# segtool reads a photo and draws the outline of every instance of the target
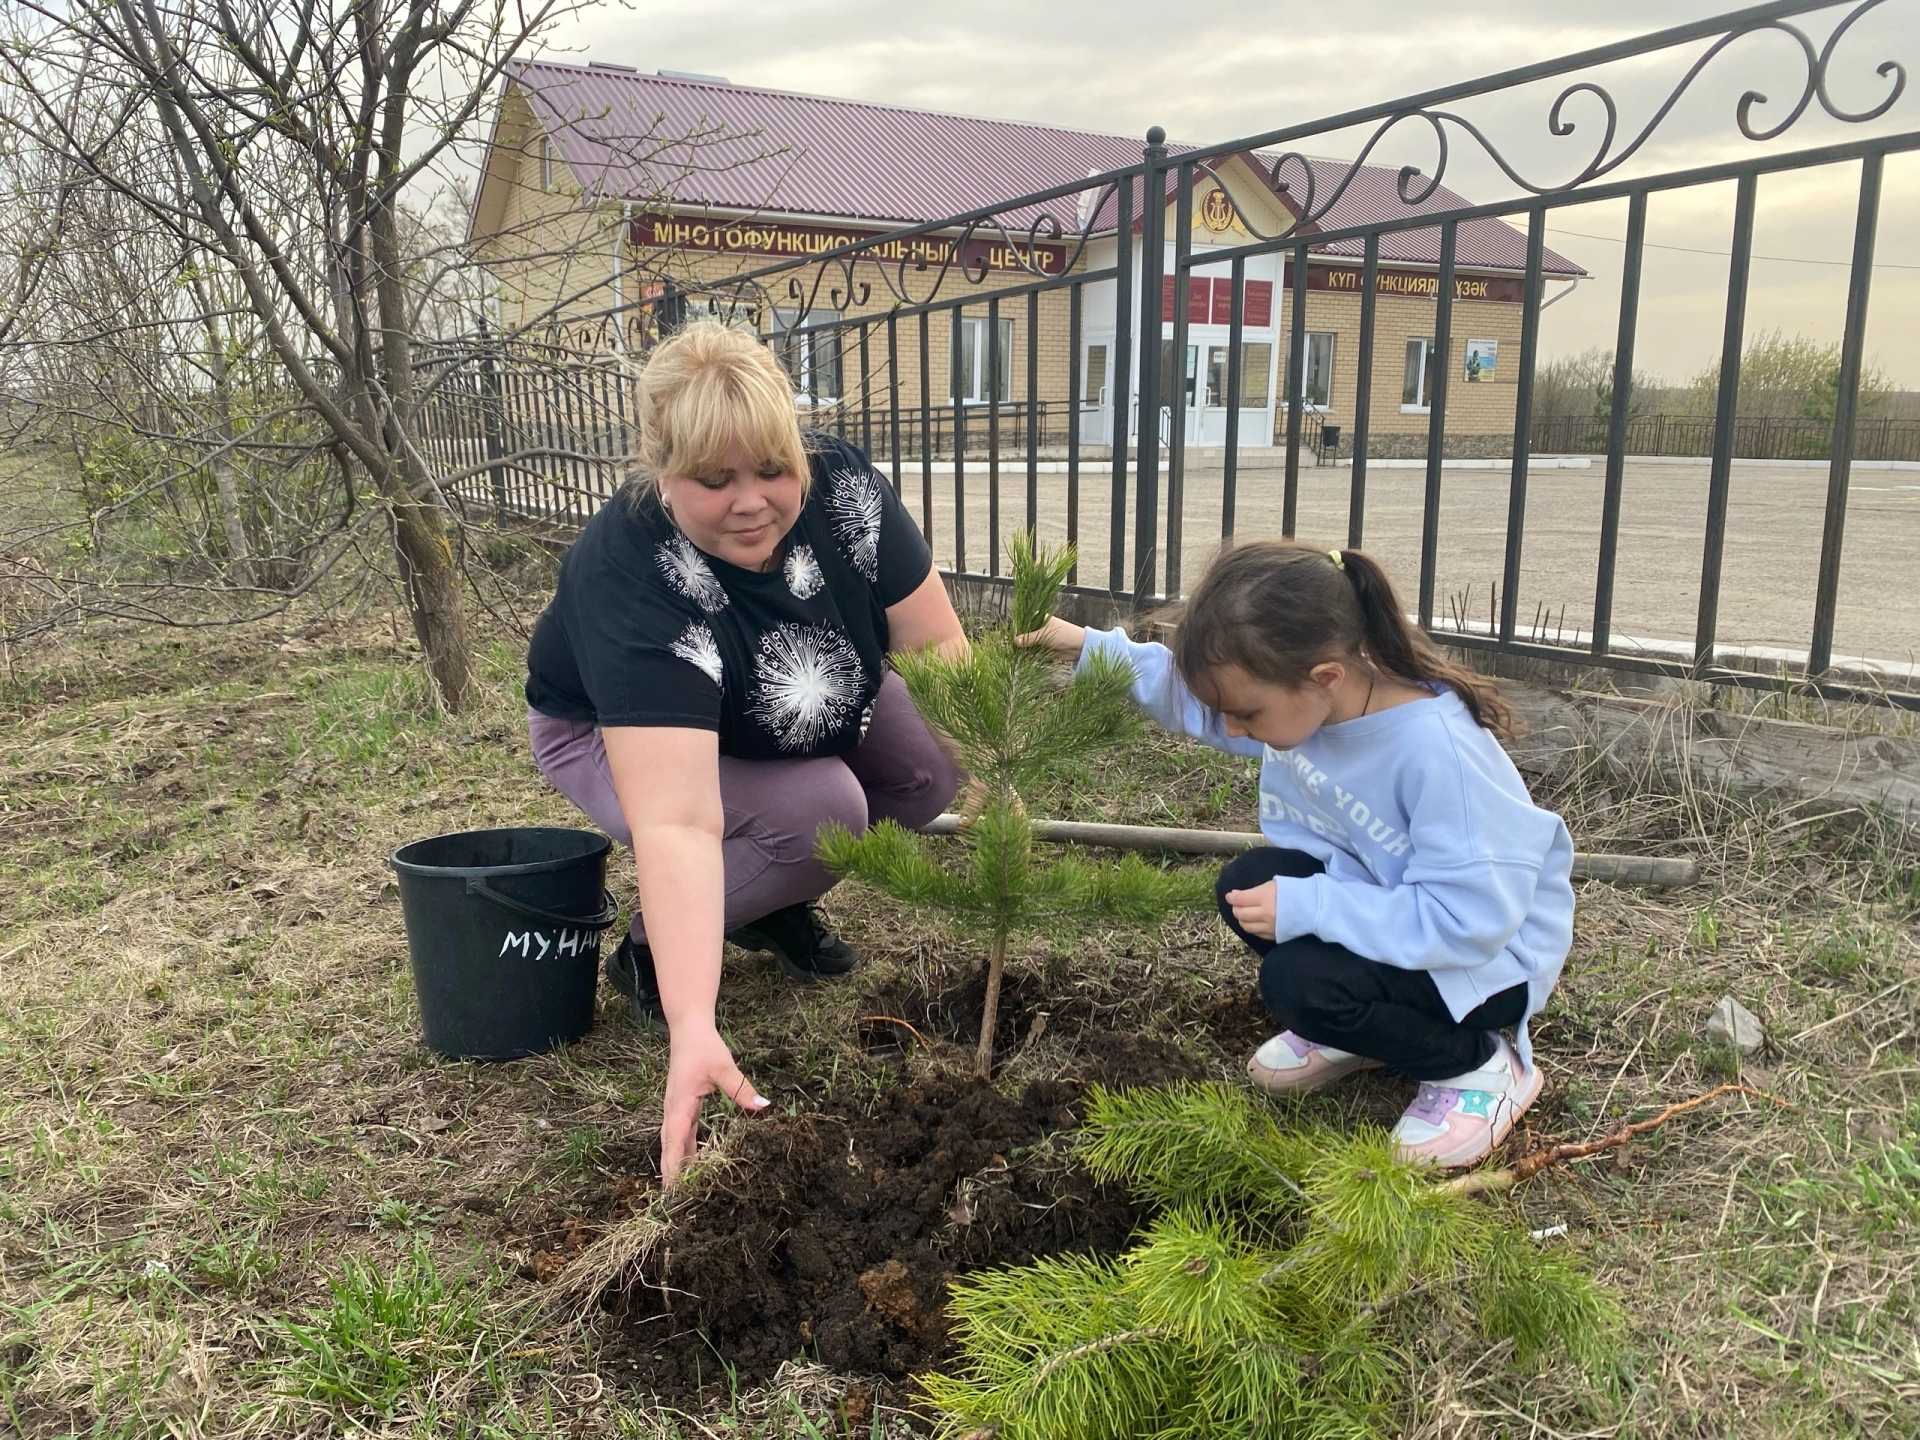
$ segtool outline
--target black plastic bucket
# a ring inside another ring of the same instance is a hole
[[[614,923],[618,908],[604,881],[611,840],[595,831],[553,827],[522,827],[447,834],[403,845],[389,859],[396,871],[424,1037],[429,1048],[449,1058],[503,1060],[539,1053],[583,1037],[592,1025],[602,933]]]

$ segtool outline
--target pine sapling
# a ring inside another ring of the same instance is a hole
[[[1503,1342],[1522,1365],[1564,1355],[1581,1362],[1600,1359],[1617,1322],[1617,1309],[1572,1257],[1533,1242],[1523,1226],[1397,1160],[1386,1132],[1282,1128],[1266,1103],[1241,1087],[1186,1085],[1090,1095],[1080,1154],[1090,1170],[1153,1203],[1158,1212],[1129,1251],[1116,1257],[1062,1257],[974,1276],[955,1287],[947,1307],[964,1359],[956,1374],[926,1376],[922,1384],[947,1417],[947,1433],[1012,1440],[1168,1440],[1226,1435],[1284,1440],[1346,1440],[1395,1433],[1419,1364],[1475,1364]]]
[[[1067,677],[1042,649],[1016,644],[1016,638],[1044,626],[1073,560],[1073,551],[1040,552],[1026,535],[1010,541],[1014,584],[1009,617],[974,639],[968,654],[947,657],[931,650],[896,657],[895,666],[928,724],[951,739],[977,788],[978,813],[959,835],[968,863],[953,870],[941,864],[926,841],[887,819],[857,837],[844,827],[823,829],[818,852],[826,865],[909,904],[937,912],[962,936],[986,936],[987,982],[974,1070],[983,1077],[990,1075],[1000,992],[1010,941],[1022,932],[1068,929],[1102,921],[1154,925],[1174,911],[1211,904],[1211,884],[1203,873],[1163,871],[1133,855],[1114,863],[1091,864],[1071,855],[1048,862],[1036,854],[1033,828],[1020,797],[1022,789],[1138,734],[1144,723],[1130,697],[1133,674],[1127,663],[1096,654]]]

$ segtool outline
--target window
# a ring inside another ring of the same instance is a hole
[[[967,317],[960,321],[960,394],[964,403],[983,404],[988,401],[989,380],[997,379],[997,394],[991,397],[1003,403],[1011,399],[1012,359],[1012,320],[999,319],[999,344],[991,365],[985,347],[988,321],[984,318]],[[997,363],[997,376],[991,372]]]
[[[552,140],[543,135],[540,144],[540,158],[543,189],[552,190],[554,182],[554,158]]]
[[[1266,409],[1269,404],[1269,380],[1273,348],[1270,343],[1243,343],[1241,350],[1241,389],[1240,404],[1243,409]],[[1227,346],[1209,347],[1206,393],[1206,403],[1209,407],[1224,408],[1227,403],[1227,376],[1229,353]]]
[[[789,375],[797,392],[809,402],[831,402],[840,399],[842,385],[841,336],[839,330],[815,328],[835,325],[842,317],[838,311],[811,311],[801,321],[798,310],[775,309],[772,342],[776,354]]]
[[[1163,338],[1161,347],[1159,404],[1164,407],[1171,407],[1174,399],[1174,345],[1172,340]],[[1184,374],[1184,402],[1189,408],[1194,404],[1198,362],[1198,346],[1191,344],[1186,347]]]
[[[1426,410],[1430,408],[1435,369],[1434,345],[1431,337],[1412,337],[1407,341],[1402,403],[1403,410]]]
[[[1307,332],[1302,389],[1304,402],[1309,409],[1321,410],[1330,408],[1335,334],[1328,332]]]
[[[1270,375],[1272,367],[1273,345],[1264,342],[1244,344],[1242,358],[1242,406],[1246,408],[1264,409],[1270,406]]]
[[[1104,344],[1094,344],[1087,347],[1082,393],[1083,403],[1092,406],[1104,406],[1107,402],[1107,392],[1109,381],[1108,358],[1108,346]]]

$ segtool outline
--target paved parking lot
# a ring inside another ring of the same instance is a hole
[[[1827,479],[1825,468],[1739,463],[1733,471],[1718,632],[1722,643],[1805,650],[1810,636]],[[1629,462],[1625,475],[1613,628],[1619,644],[1631,637],[1691,643],[1697,613],[1708,483],[1707,463]],[[1859,469],[1853,474],[1834,647],[1836,653],[1911,663],[1920,656],[1920,470]],[[1596,577],[1604,469],[1597,457],[1589,469],[1534,468],[1529,476],[1520,615],[1523,629],[1539,621],[1548,637],[1590,629]],[[1506,468],[1445,471],[1435,607],[1483,621],[1503,569],[1510,474]],[[1411,609],[1417,590],[1424,469],[1374,467],[1369,474],[1365,545],[1387,564]],[[1189,585],[1219,546],[1222,474],[1216,464],[1190,467],[1186,483],[1183,575]],[[1343,466],[1302,471],[1298,534],[1331,546],[1345,543],[1351,471]],[[1106,584],[1111,472],[1095,464],[1084,469],[1081,488],[1082,584]],[[1276,537],[1281,533],[1283,474],[1263,466],[1241,473],[1235,533],[1242,539]],[[988,527],[986,474],[968,474],[968,569],[986,569]],[[934,543],[941,564],[954,561],[951,464],[935,471]],[[1041,533],[1054,541],[1066,534],[1066,476],[1047,472],[1039,477]],[[1025,521],[1025,473],[1017,464],[1002,469],[1002,534]],[[916,519],[921,513],[918,467],[907,468],[904,489]]]

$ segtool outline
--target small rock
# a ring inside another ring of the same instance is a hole
[[[1729,994],[1719,1001],[1706,1022],[1705,1033],[1709,1040],[1732,1046],[1743,1055],[1753,1055],[1765,1045],[1765,1031],[1758,1018]]]

